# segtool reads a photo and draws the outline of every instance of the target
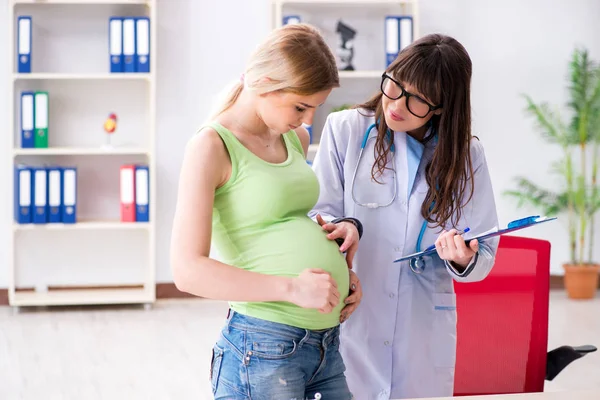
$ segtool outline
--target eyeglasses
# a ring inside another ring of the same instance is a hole
[[[405,95],[407,108],[409,112],[419,118],[425,118],[430,112],[441,108],[442,105],[435,106],[429,103],[417,95],[407,92],[401,84],[385,73],[382,76],[381,89],[382,93],[391,100],[398,100]]]

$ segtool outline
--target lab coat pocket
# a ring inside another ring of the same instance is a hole
[[[456,356],[456,325],[457,321],[456,308],[456,295],[453,293],[434,293],[434,318],[432,338],[432,349],[436,367],[451,368],[455,366]]]

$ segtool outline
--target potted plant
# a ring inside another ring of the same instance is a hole
[[[570,119],[567,124],[557,111],[552,110],[547,103],[536,104],[529,96],[525,95],[527,113],[534,117],[537,127],[548,141],[560,146],[564,156],[551,170],[557,177],[555,190],[544,189],[522,176],[516,178],[518,189],[505,192],[506,195],[516,198],[519,206],[529,204],[549,216],[560,214],[567,214],[570,255],[570,260],[563,264],[565,287],[570,298],[579,299],[594,298],[597,289],[600,266],[594,260],[594,238],[595,230],[594,217],[600,208],[600,194],[598,188],[598,174],[600,131],[600,69],[589,57],[587,50],[577,49],[573,52],[569,67],[569,95],[567,108],[570,112]]]

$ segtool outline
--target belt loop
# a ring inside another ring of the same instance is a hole
[[[332,328],[328,330],[324,333],[322,340],[322,342],[321,344],[323,348],[327,348],[328,340],[329,337],[331,333],[333,328]]]
[[[327,331],[324,335],[322,343],[325,348],[326,346],[326,345],[332,341],[335,336],[336,331],[339,329],[339,325],[337,326],[332,328]]]
[[[229,307],[227,314],[227,319],[226,317],[227,323],[227,331],[230,332],[230,328],[231,320],[233,316],[234,312]]]
[[[300,347],[309,339],[311,332],[310,330],[306,329],[305,330],[305,335],[300,341],[298,345],[298,347]]]

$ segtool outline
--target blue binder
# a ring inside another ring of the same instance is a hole
[[[385,30],[384,35],[385,39],[386,61],[386,67],[390,65],[397,57],[400,52],[406,47],[413,42],[413,35],[414,31],[413,26],[413,20],[411,16],[387,16],[385,19]]]
[[[32,223],[32,172],[30,167],[16,165],[14,172],[14,221],[20,224]]]
[[[33,224],[45,224],[47,221],[47,170],[43,167],[32,167],[32,176],[33,212]]]
[[[119,17],[111,17],[109,20],[109,47],[110,69],[110,73],[121,73],[124,71],[123,60],[123,18]]]
[[[136,19],[136,53],[135,57],[136,67],[136,71],[140,73],[150,73],[150,19],[147,17],[140,17]]]
[[[149,222],[149,201],[150,193],[149,170],[148,166],[142,165],[135,165],[135,180],[134,178],[135,185],[135,216],[137,222]]]
[[[309,125],[305,124],[304,126],[307,130],[309,134],[309,144],[312,144],[313,142],[313,138],[312,125]]]
[[[136,72],[136,33],[135,35],[136,27],[136,19],[132,17],[124,17],[123,20],[123,58],[124,72],[129,73]]]
[[[385,24],[384,29],[386,61],[386,67],[390,65],[396,58],[400,50],[399,37],[399,21],[397,17],[391,16],[387,16],[385,19]]]
[[[301,23],[301,17],[298,15],[287,15],[289,16],[284,16],[282,21],[283,25],[294,24]]]
[[[413,20],[412,16],[408,16],[404,15],[398,17],[399,21],[399,50],[401,51],[413,42],[414,38],[414,33]]]
[[[18,19],[17,45],[18,57],[18,73],[31,73],[31,59],[32,37],[32,20],[31,16],[20,16]]]
[[[34,99],[36,94],[32,91],[21,92],[20,122],[21,128],[21,148],[35,148],[35,138],[34,134],[35,124],[35,103]]]
[[[75,223],[77,220],[77,169],[74,167],[64,167],[62,173],[62,223]]]
[[[62,168],[58,167],[47,167],[47,207],[48,223],[60,223],[62,220]]]

